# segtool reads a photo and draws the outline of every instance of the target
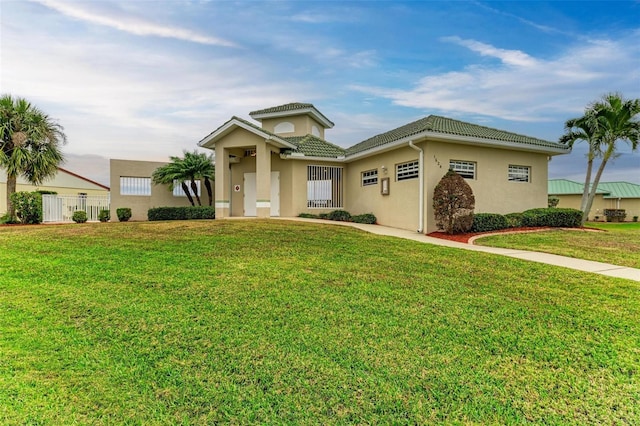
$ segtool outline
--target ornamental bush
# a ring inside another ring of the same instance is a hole
[[[338,221],[342,221],[349,222],[351,219],[351,214],[348,212],[344,210],[336,210],[329,213],[327,218],[330,220]]]
[[[504,229],[508,228],[509,226],[508,222],[506,217],[500,214],[490,213],[480,213],[474,214],[473,221],[473,225],[471,229],[472,232],[485,232]]]
[[[473,212],[475,205],[475,198],[471,188],[462,177],[452,170],[449,170],[435,187],[433,199],[433,205],[436,224],[439,228],[449,234],[469,232],[473,225]]]
[[[297,217],[304,218],[318,219],[319,217],[318,215],[309,213],[300,213]]]
[[[37,224],[41,223],[43,219],[42,206],[42,195],[34,192],[17,192],[12,194],[11,195],[11,200],[15,208],[17,218],[24,224]]]
[[[110,219],[110,210],[106,209],[103,209],[99,211],[99,213],[98,218],[100,222],[108,222]]]
[[[120,222],[124,222],[128,221],[131,217],[132,215],[131,208],[125,208],[127,207],[123,208],[117,208],[116,211],[118,219]]]
[[[74,212],[72,216],[72,220],[77,223],[83,223],[87,222],[88,219],[86,211],[78,210]]]
[[[522,220],[523,214],[521,213],[509,213],[505,215],[506,219],[509,227],[512,228],[522,227],[523,226],[522,221],[523,223],[523,218]]]
[[[365,213],[367,214],[356,215],[351,217],[351,221],[355,223],[370,224],[376,224],[377,220],[377,218],[371,213]]]
[[[624,209],[604,209],[604,216],[606,217],[606,221],[609,222],[621,222],[625,220],[626,216],[626,210]]]
[[[550,227],[580,227],[581,225],[582,212],[576,209],[562,208],[537,208],[528,210],[522,213],[522,226],[533,227],[547,226]]]
[[[215,208],[210,206],[187,206],[183,207],[161,207],[148,209],[148,221],[173,220],[185,220],[208,219],[215,219]]]

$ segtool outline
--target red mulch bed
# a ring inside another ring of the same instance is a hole
[[[486,232],[466,233],[452,235],[442,232],[433,232],[426,235],[428,236],[463,243],[468,243],[471,238],[482,235],[486,235],[502,233],[508,233],[531,232],[554,229],[549,227],[517,227],[515,228],[510,228]],[[605,232],[600,229],[585,227],[579,228],[570,228],[576,230]],[[568,228],[560,228],[564,230]]]

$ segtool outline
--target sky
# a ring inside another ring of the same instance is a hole
[[[614,91],[628,98],[640,98],[640,1],[501,2],[487,1],[191,1],[187,0],[137,1],[0,0],[0,93],[26,98],[63,126],[68,139],[64,149],[67,160],[63,167],[103,184],[109,185],[109,158],[160,161],[197,149],[197,142],[234,115],[250,120],[249,112],[290,102],[312,103],[336,125],[325,133],[327,141],[346,147],[428,115],[434,114],[557,142],[567,119],[581,116],[589,104]],[[618,157],[607,165],[602,180],[640,183],[640,151],[621,144]],[[578,142],[570,155],[554,156],[549,166],[549,177],[583,181],[586,164],[586,145]]]

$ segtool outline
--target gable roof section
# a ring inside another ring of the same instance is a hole
[[[297,115],[302,115],[306,114],[312,117],[326,128],[331,128],[335,125],[312,104],[308,103],[289,103],[282,105],[268,108],[251,112],[249,114],[252,118],[258,121],[262,121],[262,119],[267,118],[287,117]]]
[[[603,198],[640,198],[640,185],[627,182],[599,182],[597,192],[595,193],[603,195]],[[548,194],[553,195],[582,195],[584,186],[584,184],[564,179],[553,179],[548,181]]]
[[[297,147],[279,136],[271,132],[261,128],[248,121],[238,117],[234,116],[232,118],[198,142],[198,146],[212,148],[218,140],[234,130],[238,128],[242,128],[248,131],[273,142],[281,147],[293,149]]]
[[[283,138],[295,145],[296,145],[296,149],[291,152],[296,153],[302,154],[306,157],[314,157],[337,158],[344,157],[346,153],[345,149],[312,135],[307,135],[305,136],[289,137]]]
[[[65,169],[58,166],[58,170],[65,173],[94,185],[95,185],[102,189],[109,191],[110,189],[109,187],[92,180]]]
[[[412,137],[441,136],[454,136],[466,138],[466,142],[480,145],[484,142],[489,145],[518,146],[528,149],[558,153],[570,152],[570,148],[561,144],[527,136],[438,116],[431,115],[384,133],[374,136],[347,149],[347,155],[350,156],[404,140],[408,140]]]

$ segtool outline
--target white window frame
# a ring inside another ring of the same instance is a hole
[[[151,196],[151,177],[120,176],[120,195],[127,196]]]
[[[418,159],[413,161],[397,164],[395,165],[396,171],[396,181],[400,181],[418,178],[419,176],[419,163]]]
[[[174,180],[173,185],[173,196],[176,197],[186,197],[186,195],[183,189],[181,184],[178,180]],[[201,183],[200,179],[195,181],[197,188],[197,195],[201,197]],[[193,196],[191,189],[191,182],[189,181],[185,181],[185,183],[189,189],[191,195]]]
[[[343,208],[344,197],[343,182],[344,172],[343,167],[316,165],[307,165],[307,207],[311,209],[334,209]]]
[[[531,182],[531,166],[509,165],[508,168],[508,181],[513,182],[527,183]]]
[[[477,162],[458,160],[450,160],[449,165],[449,169],[454,171],[462,177],[466,179],[470,179],[475,180],[476,176]]]
[[[378,170],[376,169],[371,169],[373,170],[369,170],[361,172],[361,182],[362,186],[378,185]]]

